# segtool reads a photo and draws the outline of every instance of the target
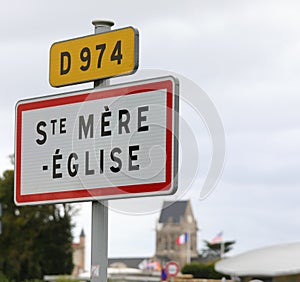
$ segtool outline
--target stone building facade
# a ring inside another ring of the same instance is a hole
[[[73,261],[74,267],[72,273],[73,276],[77,276],[85,271],[85,234],[83,229],[82,229],[80,234],[80,238],[79,243],[74,243],[72,244],[73,252]]]
[[[179,201],[173,202],[169,201],[165,201],[156,227],[156,249],[155,256],[162,261],[166,261],[172,260],[178,262],[181,267],[192,259],[198,257],[197,246],[197,223],[194,217],[190,201]],[[176,242],[178,237],[186,232],[187,234],[188,241],[182,244],[177,244]]]

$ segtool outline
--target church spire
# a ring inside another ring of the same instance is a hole
[[[82,228],[81,230],[80,237],[85,237],[84,229]]]

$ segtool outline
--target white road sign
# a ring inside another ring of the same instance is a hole
[[[177,276],[177,273],[178,275],[180,268],[179,270],[179,266],[176,262],[172,261],[170,262],[168,262],[166,266],[167,275],[171,277],[173,277]]]
[[[18,205],[51,203],[81,201],[171,194],[175,193],[177,186],[178,146],[177,142],[178,134],[178,81],[172,77],[164,77],[155,79],[78,92],[19,101],[16,108],[15,169],[15,201]]]

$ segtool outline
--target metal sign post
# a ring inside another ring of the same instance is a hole
[[[92,218],[91,253],[91,282],[107,282],[108,253],[108,201],[92,201]],[[95,34],[97,34],[109,31],[114,24],[112,21],[98,21],[96,20],[92,22],[95,27]],[[109,79],[102,79],[94,82],[94,87],[104,87],[109,85]]]
[[[107,280],[108,254],[107,256],[108,244],[108,212],[107,201],[92,201],[92,234],[91,238],[92,242],[91,243],[91,282],[106,282]]]

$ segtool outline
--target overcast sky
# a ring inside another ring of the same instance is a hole
[[[177,73],[192,81],[210,97],[222,121],[226,140],[226,159],[223,172],[215,189],[205,200],[200,200],[200,192],[209,167],[212,151],[212,143],[205,125],[199,115],[191,110],[190,105],[182,103],[181,120],[191,131],[198,145],[183,146],[182,155],[198,165],[198,171],[189,187],[181,187],[177,199],[191,199],[194,212],[199,227],[198,244],[201,250],[203,239],[209,240],[222,230],[225,240],[237,240],[231,255],[267,245],[299,241],[300,231],[299,183],[300,179],[300,3],[296,1],[279,0],[193,1],[97,1],[59,0],[47,1],[1,1],[0,14],[0,79],[1,83],[0,124],[0,172],[11,168],[8,156],[14,152],[14,108],[17,101],[21,99],[90,88],[91,83],[57,89],[51,87],[49,83],[49,48],[55,42],[87,35],[94,33],[91,21],[95,19],[109,19],[115,22],[114,29],[134,25],[140,32],[140,65],[137,75],[123,78],[129,80],[138,79],[140,73],[151,73],[150,69],[166,70]],[[109,256],[152,256],[155,251],[155,225],[163,198],[126,200],[111,202],[112,209],[109,214]],[[90,203],[82,203],[74,231],[76,241],[83,226],[87,235],[87,241],[90,245]],[[182,172],[181,179],[190,178]],[[200,90],[192,94],[204,95]],[[118,83],[115,78],[110,83]]]

